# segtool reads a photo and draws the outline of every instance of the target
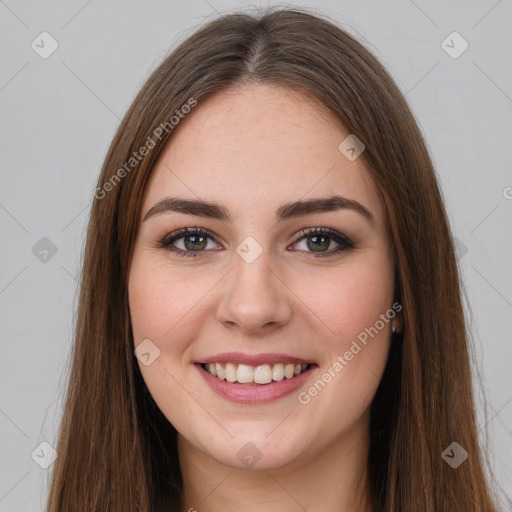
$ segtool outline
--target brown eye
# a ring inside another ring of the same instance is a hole
[[[160,241],[159,246],[168,250],[180,256],[193,257],[197,256],[208,248],[208,244],[209,238],[215,242],[213,234],[203,228],[186,228],[174,233],[169,234]],[[213,243],[214,247],[210,247],[210,249],[217,248],[217,244]]]
[[[295,245],[303,241],[305,242],[305,249],[298,249],[306,252],[313,253],[313,257],[317,257],[328,256],[345,250],[350,248],[354,248],[354,244],[345,236],[333,230],[326,228],[309,228],[301,232],[302,236],[293,244]],[[339,246],[333,250],[327,250],[332,246],[333,242]]]
[[[205,249],[207,245],[207,241],[208,237],[201,235],[189,235],[181,237],[184,241],[184,245],[187,250],[195,251]]]

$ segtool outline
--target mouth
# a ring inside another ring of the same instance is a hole
[[[274,382],[279,382],[288,379],[292,379],[308,371],[314,365],[310,364],[296,364],[288,362],[269,364],[264,364],[255,366],[246,364],[229,363],[202,363],[201,367],[212,376],[227,382],[248,385],[265,385]]]
[[[305,385],[319,367],[316,363],[308,363],[300,360],[292,362],[284,360],[280,362],[275,357],[273,362],[263,363],[259,358],[255,366],[244,363],[228,362],[215,362],[211,359],[207,362],[196,362],[195,365],[209,388],[221,397],[235,403],[249,405],[269,403],[296,392]]]

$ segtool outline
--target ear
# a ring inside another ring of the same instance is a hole
[[[403,332],[404,328],[404,322],[403,307],[400,301],[395,301],[393,304],[393,308],[396,313],[394,318],[392,319],[391,324],[392,333],[399,333]]]

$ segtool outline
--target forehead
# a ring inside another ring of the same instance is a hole
[[[217,93],[196,106],[186,118],[180,121],[154,167],[144,197],[143,214],[157,201],[168,195],[215,200],[242,217],[245,209],[253,210],[257,206],[272,213],[283,203],[310,197],[324,197],[337,194],[360,201],[372,212],[377,220],[383,216],[382,203],[378,190],[361,158],[351,161],[337,148],[349,134],[333,114],[315,99],[275,85],[250,84],[239,88],[230,88]]]

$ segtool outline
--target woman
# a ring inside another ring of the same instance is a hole
[[[375,57],[352,37],[328,21],[302,10],[270,10],[260,17],[234,13],[212,21],[184,41],[153,73],[127,112],[109,149],[96,190],[87,236],[73,361],[48,505],[48,511],[278,510],[495,512],[477,436],[466,333],[452,239],[432,164],[418,127],[400,91]]]

